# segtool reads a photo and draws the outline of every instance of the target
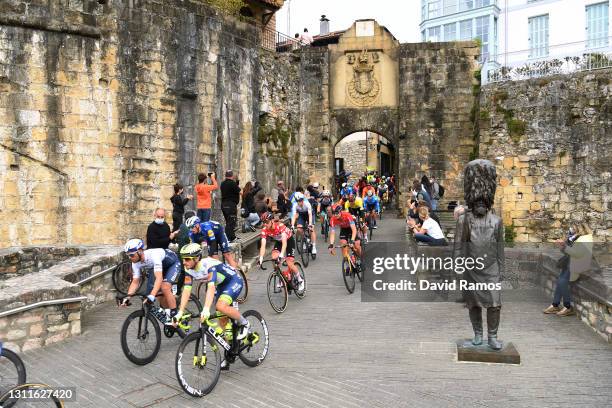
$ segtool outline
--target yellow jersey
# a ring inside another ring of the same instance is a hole
[[[345,210],[347,210],[347,211],[351,209],[356,210],[362,210],[364,209],[363,202],[362,198],[358,197],[357,196],[352,204],[347,200],[345,203]]]

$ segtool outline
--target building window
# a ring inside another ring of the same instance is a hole
[[[457,12],[457,4],[458,0],[444,0],[444,15],[452,14]]]
[[[426,14],[427,8],[427,0],[421,0],[421,19],[422,21],[427,19],[427,12]]]
[[[543,16],[532,17],[528,19],[529,33],[529,58],[535,58],[547,56],[549,52],[548,47],[549,23],[549,15],[541,15]]]
[[[465,20],[459,22],[460,30],[460,34],[459,39],[463,41],[470,40],[473,38],[472,35],[472,20]]]
[[[489,54],[489,16],[483,16],[475,19],[476,27],[475,37],[481,40],[481,61],[488,60]]]
[[[454,23],[449,23],[451,24],[446,24],[443,26],[444,30],[444,41],[455,41],[456,39],[456,24]]]
[[[474,5],[474,1],[472,0],[459,0],[459,11],[463,11],[472,9]]]
[[[432,18],[437,17],[441,15],[440,11],[440,4],[441,0],[430,0],[428,4],[428,18]]]
[[[440,31],[440,26],[436,26],[438,27],[432,27],[428,29],[428,40],[431,41],[435,42],[440,41],[440,35],[441,29]]]
[[[608,37],[609,13],[609,2],[608,2],[586,6],[586,32],[587,48],[594,48],[607,46],[609,41]]]
[[[478,8],[487,6],[491,4],[491,0],[475,0],[475,8]]]
[[[426,34],[425,30],[422,30],[421,33],[421,41],[424,42],[426,41]]]

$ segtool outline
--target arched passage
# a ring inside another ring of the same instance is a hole
[[[383,135],[370,131],[359,131],[347,135],[336,143],[333,148],[333,156],[334,160],[333,169],[333,175],[337,176],[341,173],[351,173],[350,180],[356,181],[367,172],[372,172],[380,176],[389,176],[396,173],[398,160],[397,155],[398,148],[387,138]]]

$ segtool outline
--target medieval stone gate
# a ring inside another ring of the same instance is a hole
[[[373,20],[358,20],[339,37],[337,43],[304,49],[301,54],[301,68],[302,164],[301,172],[303,181],[319,181],[331,186],[334,172],[334,146],[347,135],[364,130],[375,132],[387,138],[395,148],[395,172],[398,176],[400,191],[406,192],[412,179],[423,174],[435,175],[448,186],[449,196],[457,195],[460,184],[459,173],[473,150],[475,119],[473,114],[478,96],[478,82],[474,74],[478,68],[476,57],[479,49],[472,42],[400,44],[387,29]]]

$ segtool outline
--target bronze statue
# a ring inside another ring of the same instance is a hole
[[[481,259],[480,267],[467,268],[464,274],[458,278],[464,282],[463,296],[469,310],[469,315],[474,331],[473,345],[482,345],[483,335],[482,308],[487,308],[488,346],[494,350],[502,350],[502,343],[496,339],[500,321],[501,301],[501,277],[504,271],[504,231],[502,219],[496,215],[492,209],[497,183],[495,166],[489,161],[480,159],[469,162],[464,171],[464,196],[468,210],[458,218],[455,238],[454,257],[468,257]]]

